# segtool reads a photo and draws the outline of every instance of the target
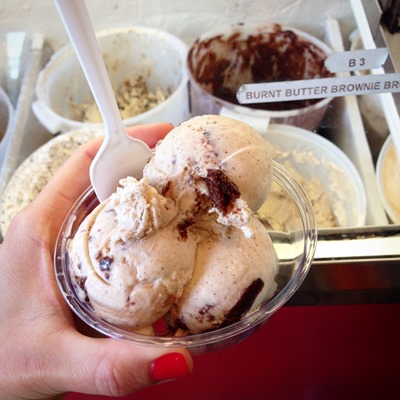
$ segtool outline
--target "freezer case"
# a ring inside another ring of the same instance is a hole
[[[361,228],[326,230],[319,230],[319,240],[314,265],[302,287],[293,300],[294,304],[349,304],[398,303],[400,296],[399,287],[400,226],[390,218],[379,194],[376,176],[379,170],[379,156],[383,151],[382,139],[376,143],[374,137],[367,137],[370,121],[363,119],[360,110],[363,99],[350,97],[342,99],[345,103],[341,120],[344,129],[338,131],[345,135],[333,133],[333,141],[347,152],[361,173],[368,197],[368,214],[366,226]],[[388,48],[390,55],[383,69],[375,71],[377,74],[396,73],[400,72],[400,36],[395,33],[399,31],[399,6],[387,1],[351,1],[358,32],[365,49]],[[396,152],[400,155],[400,128],[399,123],[400,95],[396,92],[378,95],[389,132],[387,142],[391,139]],[[352,134],[350,139],[348,133]]]
[[[318,243],[312,267],[300,289],[287,305],[309,305],[391,303],[400,301],[400,224],[391,222],[381,200],[376,177],[377,158],[384,141],[381,137],[379,143],[371,141],[366,120],[360,110],[360,96],[349,95],[334,98],[318,130],[318,134],[334,143],[348,156],[358,171],[367,197],[365,222],[363,226],[344,228],[321,228],[318,232]],[[53,50],[41,34],[25,36],[25,45],[21,56],[22,76],[18,89],[9,95],[15,97],[15,111],[12,123],[12,135],[6,143],[7,150],[2,161],[0,180],[0,193],[4,193],[7,184],[14,171],[32,152],[53,137],[36,118],[32,111],[32,104],[35,99],[35,85],[40,71],[51,57]],[[320,39],[324,41],[336,52],[342,52],[350,49],[356,35],[363,49],[389,48],[389,55],[384,65],[373,73],[400,73],[400,38],[386,22],[389,18],[384,2],[350,0],[354,17],[354,29],[352,41],[341,32],[340,20],[329,17],[324,18],[324,28]],[[398,153],[400,146],[400,124],[399,119],[400,101],[399,92],[376,94],[374,100],[379,103],[384,113],[385,125]],[[348,76],[351,72],[344,72],[341,76]]]

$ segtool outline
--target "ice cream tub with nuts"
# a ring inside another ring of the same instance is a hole
[[[102,31],[97,33],[97,37],[116,97],[123,121],[126,126],[142,123],[165,121],[177,124],[188,118],[189,114],[188,89],[188,79],[185,66],[188,46],[181,40],[168,32],[154,28],[140,27],[129,27]],[[63,132],[84,127],[92,129],[98,128],[102,121],[100,114],[77,58],[71,45],[67,45],[55,53],[39,75],[36,86],[37,99],[32,105],[33,111],[42,124],[52,133]]]

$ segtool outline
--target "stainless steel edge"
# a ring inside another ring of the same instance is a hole
[[[383,227],[369,227],[320,231],[314,262],[308,274],[300,288],[288,302],[287,306],[349,305],[395,303],[400,303],[400,230],[398,225]]]
[[[319,234],[317,247],[314,260],[314,264],[339,263],[345,263],[366,261],[373,262],[400,260],[400,227],[397,225],[390,225],[380,227],[370,226],[359,228],[336,229],[320,230]]]

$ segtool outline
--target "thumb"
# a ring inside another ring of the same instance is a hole
[[[189,352],[184,349],[175,349],[171,350],[154,347],[140,346],[120,340],[108,338],[90,338],[74,331],[67,335],[64,331],[62,347],[64,351],[59,351],[62,356],[62,364],[58,363],[59,368],[56,378],[56,386],[66,392],[71,391],[83,393],[110,396],[123,396],[139,390],[158,382],[175,379],[189,375],[193,368],[193,361]]]

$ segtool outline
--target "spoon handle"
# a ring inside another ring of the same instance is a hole
[[[59,13],[87,80],[96,102],[106,127],[106,139],[110,140],[118,137],[121,133],[126,136],[113,90],[97,39],[84,0],[54,0]]]

